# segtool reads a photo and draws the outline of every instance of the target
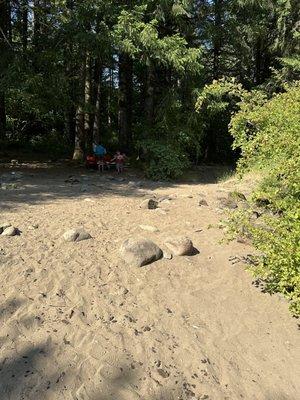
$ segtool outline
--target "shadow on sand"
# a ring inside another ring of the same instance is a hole
[[[86,198],[90,196],[110,197],[114,196],[129,197],[141,197],[153,193],[156,189],[173,188],[175,189],[180,185],[208,184],[217,182],[230,172],[230,168],[221,166],[207,167],[200,167],[190,172],[181,180],[174,182],[151,181],[143,178],[140,172],[136,171],[127,171],[121,176],[117,175],[114,171],[105,171],[103,174],[96,171],[87,170],[82,167],[73,167],[63,164],[56,164],[39,163],[37,164],[22,164],[19,166],[7,164],[0,166],[0,183],[2,183],[2,188],[0,191],[0,206],[2,210],[19,207],[25,204],[32,205],[55,200],[66,199],[75,199]],[[13,177],[16,172],[17,178]]]

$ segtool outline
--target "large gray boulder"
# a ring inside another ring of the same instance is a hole
[[[189,238],[182,236],[184,237],[178,237],[170,238],[165,241],[165,246],[168,248],[172,255],[177,256],[181,256],[192,255],[194,252],[194,247],[192,242]]]
[[[120,251],[120,256],[126,263],[135,267],[140,267],[149,264],[158,260],[162,258],[163,254],[162,250],[153,242],[150,240],[142,238],[137,239],[129,239],[125,240],[121,246]]]

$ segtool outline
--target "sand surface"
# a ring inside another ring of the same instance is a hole
[[[24,169],[19,189],[0,190],[0,218],[21,229],[21,236],[0,238],[0,400],[136,400],[200,399],[221,400],[296,400],[300,398],[300,343],[297,322],[289,313],[287,303],[281,296],[264,294],[252,284],[253,279],[242,262],[231,263],[231,256],[241,257],[254,252],[252,248],[241,243],[220,244],[224,232],[214,226],[224,216],[217,207],[218,198],[239,185],[233,180],[221,183],[215,181],[216,171],[208,168],[200,171],[194,180],[180,184],[167,184],[142,181],[142,187],[137,182],[142,179],[128,172],[122,181],[79,169],[45,168]],[[200,253],[191,257],[176,257],[170,261],[165,259],[141,268],[130,267],[120,260],[118,250],[124,238],[142,236],[151,239],[162,247],[166,238],[173,235],[184,235],[191,238]],[[67,229],[82,226],[92,235],[93,239],[75,243],[66,243],[60,238]],[[172,200],[161,203],[162,211],[139,209],[139,203],[149,195],[173,195]],[[140,224],[158,228],[157,232],[142,231]],[[198,207],[199,196],[206,199],[208,206]],[[70,174],[79,179],[78,183],[65,182]],[[251,188],[251,181],[244,183],[244,193]]]

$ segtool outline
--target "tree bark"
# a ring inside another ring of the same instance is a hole
[[[155,83],[154,67],[151,60],[148,61],[147,72],[147,87],[146,92],[145,107],[146,119],[147,123],[150,128],[153,127],[154,123],[154,97]]]
[[[93,139],[93,120],[92,116],[94,111],[93,110],[93,105],[92,94],[93,90],[92,73],[92,63],[90,54],[87,54],[86,59],[85,77],[84,104],[85,112],[84,119],[85,141],[86,139],[85,149],[88,153],[92,151]]]
[[[75,142],[76,136],[76,122],[77,86],[77,66],[73,56],[74,52],[74,46],[73,41],[74,40],[70,39],[66,47],[66,53],[64,58],[65,62],[65,68],[67,72],[68,86],[68,94],[70,103],[68,109],[66,113],[66,128],[70,145],[73,146]],[[74,17],[73,13],[74,11],[74,0],[68,0],[66,3],[67,13],[67,17],[70,22]]]
[[[6,133],[6,118],[5,99],[5,94],[2,92],[0,92],[0,140],[1,140],[5,139]]]
[[[84,112],[82,107],[81,105],[77,107],[76,114],[76,127],[75,144],[73,156],[73,160],[76,161],[83,161],[85,153],[85,127]]]
[[[66,128],[68,136],[69,143],[73,145],[75,143],[76,133],[76,109],[73,104],[69,108],[69,109],[66,116]]]
[[[86,73],[87,55],[85,51],[81,60],[80,73],[80,82],[78,104],[76,110],[76,122],[75,139],[75,143],[73,156],[73,160],[78,161],[83,161],[86,149],[86,142],[85,119],[85,111],[84,109],[85,105],[86,83]]]
[[[112,112],[112,102],[114,89],[114,85],[113,68],[109,68],[109,84],[107,98],[107,126],[109,131],[111,131],[113,123]]]
[[[95,111],[93,117],[93,138],[96,143],[100,143],[101,135],[103,133],[102,128],[103,122],[103,118],[102,111],[104,100],[102,85],[102,79],[103,69],[98,58],[95,63],[94,78],[95,91],[94,95]]]
[[[27,50],[28,38],[28,0],[22,0],[21,3],[21,36],[23,52],[24,52]]]
[[[223,0],[214,0],[214,24],[213,47],[213,79],[218,79],[220,76],[220,58],[222,46],[222,36],[223,4]]]
[[[119,143],[121,147],[126,148],[126,151],[128,151],[131,145],[132,141],[132,123],[133,89],[133,65],[132,60],[129,55],[120,52],[119,57],[119,105],[118,117],[119,127]]]
[[[11,27],[10,4],[10,0],[2,0],[0,3],[0,52],[1,56],[0,63],[0,79],[3,79],[5,70],[6,70],[8,61],[11,42]],[[6,135],[6,119],[5,96],[5,91],[0,89],[0,139],[4,139]]]
[[[33,3],[33,37],[32,41],[34,46],[38,49],[40,44],[41,26],[41,0],[34,0]]]

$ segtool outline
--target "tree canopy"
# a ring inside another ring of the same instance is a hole
[[[283,83],[299,79],[299,4],[297,0],[238,0],[162,0],[116,1],[104,0],[88,1],[66,0],[3,0],[0,4],[0,137],[3,143],[8,140],[22,145],[52,143],[57,152],[72,154],[75,159],[82,159],[91,149],[93,141],[100,142],[112,148],[120,147],[133,154],[152,148],[154,143],[170,147],[179,154],[178,161],[185,159],[191,162],[233,162],[238,154],[231,149],[232,138],[228,131],[231,114],[236,108],[236,98],[232,95],[226,107],[214,97],[217,93],[208,94],[214,80],[233,79],[246,90],[262,88],[269,93],[283,90]],[[199,99],[205,97],[203,108],[199,107]],[[198,97],[198,113],[194,112]],[[213,104],[220,108],[213,111]]]

